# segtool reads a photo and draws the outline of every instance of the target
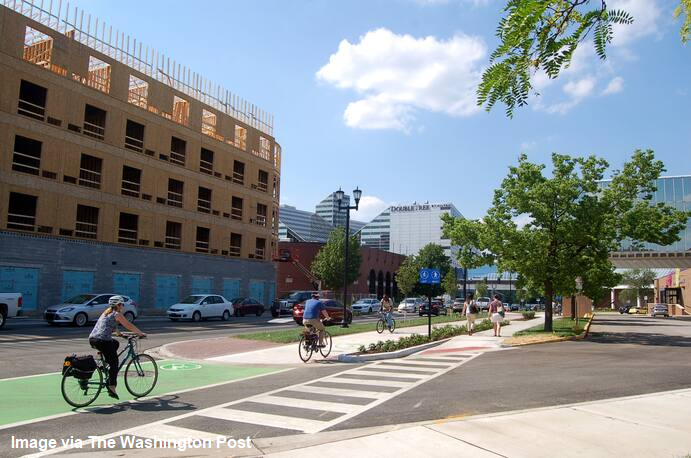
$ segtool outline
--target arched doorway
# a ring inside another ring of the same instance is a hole
[[[392,294],[391,273],[387,271],[385,278],[386,278],[385,283],[385,294],[391,298]]]
[[[384,292],[384,276],[382,271],[380,270],[377,277],[377,288],[376,290],[377,298],[381,298],[383,296]]]
[[[368,290],[370,294],[375,294],[376,290],[376,275],[374,270],[372,269],[369,274],[368,285]]]

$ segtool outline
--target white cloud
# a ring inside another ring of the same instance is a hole
[[[610,81],[602,93],[602,95],[609,95],[618,93],[622,91],[624,86],[623,84],[624,82],[623,77],[617,76],[610,80]]]
[[[576,81],[571,81],[565,84],[563,88],[564,92],[571,96],[572,99],[581,99],[586,97],[590,95],[594,89],[596,80],[593,76],[588,76],[584,78]]]
[[[476,104],[476,89],[487,53],[484,41],[480,38],[459,33],[447,40],[440,40],[433,36],[418,38],[408,35],[400,35],[383,28],[365,33],[358,42],[353,44],[346,40],[341,41],[337,50],[316,74],[318,79],[344,89],[354,89],[362,98],[350,103],[343,114],[347,126],[369,129],[392,129],[408,131],[412,125],[416,111],[421,110],[456,116],[470,116],[482,110]]]
[[[522,152],[526,152],[532,150],[537,146],[537,142],[535,141],[525,141],[520,144],[520,151]]]
[[[368,222],[373,219],[389,206],[389,205],[381,199],[375,196],[369,196],[363,195],[360,200],[358,212],[352,212],[351,218],[359,221]]]
[[[615,10],[620,9],[627,12],[634,18],[634,22],[629,25],[615,24],[613,28],[614,37],[612,43],[615,46],[627,46],[632,42],[640,38],[655,34],[659,34],[659,29],[658,22],[661,12],[656,0],[613,0],[608,3],[608,10]]]
[[[519,229],[525,227],[525,226],[533,221],[533,218],[529,215],[525,213],[524,213],[513,218],[513,222],[516,224]]]

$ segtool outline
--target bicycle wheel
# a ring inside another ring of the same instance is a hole
[[[311,358],[313,350],[312,345],[311,339],[307,338],[304,334],[300,339],[299,344],[299,356],[303,362],[307,362]]]
[[[124,379],[127,390],[135,397],[141,397],[145,396],[151,392],[157,383],[158,369],[156,362],[152,357],[146,354],[139,354],[129,361],[125,369]]]
[[[377,322],[376,325],[376,329],[379,334],[380,334],[384,331],[385,327],[385,323],[383,319],[380,318]]]
[[[323,340],[325,346],[319,349],[320,354],[324,357],[326,357],[330,354],[332,346],[332,339],[330,334],[328,331],[324,331],[324,336]]]
[[[61,389],[62,395],[65,401],[72,406],[77,408],[89,406],[99,395],[103,387],[103,375],[100,368],[97,369],[89,380],[75,378],[71,369],[67,370],[63,375],[61,383]]]
[[[388,329],[389,329],[390,333],[393,333],[396,327],[396,324],[395,319],[392,318],[391,321],[391,327],[390,325]]]

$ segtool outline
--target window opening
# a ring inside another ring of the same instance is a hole
[[[75,236],[84,238],[97,239],[97,234],[98,226],[99,208],[83,205],[77,205],[77,213],[75,231]]]
[[[9,201],[7,223],[7,228],[12,229],[28,231],[35,231],[36,221],[37,197],[20,193],[10,192]]]
[[[106,118],[106,111],[96,107],[86,104],[85,107],[84,119],[83,134],[102,140],[104,139]]]
[[[244,182],[245,164],[239,161],[235,160],[233,170],[233,182],[241,185],[245,183]]]
[[[234,146],[242,150],[246,150],[247,142],[247,130],[243,127],[236,125],[235,128]]]
[[[138,216],[133,214],[124,213],[120,213],[119,222],[119,226],[118,241],[124,243],[137,244],[138,220]]]
[[[125,195],[133,197],[140,197],[141,185],[141,175],[142,171],[133,167],[123,166],[122,173],[122,178],[121,191],[122,195]]]
[[[183,207],[183,194],[184,182],[180,181],[170,178],[168,185],[168,197],[167,201],[168,205],[178,207]]]
[[[201,148],[200,163],[200,171],[212,175],[213,173],[213,168],[214,152],[205,148]]]
[[[97,58],[90,56],[89,60],[88,77],[86,83],[88,86],[105,93],[109,93],[110,88],[111,70],[111,65]]]
[[[45,110],[47,94],[47,89],[43,87],[21,79],[18,107],[18,113],[30,117],[43,121],[45,120]]]
[[[205,109],[202,109],[202,133],[213,137],[216,133],[217,118],[216,114],[213,113]]]
[[[129,75],[129,83],[128,102],[141,108],[147,109],[148,105],[148,86],[149,86],[147,82],[133,75]]]
[[[81,157],[79,181],[78,184],[82,186],[90,187],[100,189],[101,181],[102,159],[88,155],[82,153]]]
[[[268,161],[272,160],[271,159],[271,145],[270,140],[264,137],[260,136],[259,141],[260,139],[260,157]]]
[[[198,187],[198,211],[206,213],[211,213],[211,206],[212,190],[204,187]]]
[[[14,150],[12,166],[12,170],[31,174],[39,176],[42,142],[17,135],[15,135]]]
[[[27,26],[25,32],[25,39],[24,44],[23,59],[31,63],[47,68],[49,68],[51,63],[53,44],[53,38],[46,34]]]
[[[143,152],[145,126],[136,122],[132,121],[128,119],[126,124],[125,147],[126,148],[139,152]]]
[[[265,227],[267,222],[267,205],[257,203],[257,207],[256,224]]]
[[[182,224],[175,222],[167,221],[166,226],[165,247],[172,249],[180,249],[181,247]]]
[[[196,252],[203,252],[208,253],[209,249],[210,229],[198,226],[196,234]]]
[[[180,165],[185,166],[186,148],[186,141],[173,136],[171,139],[171,145],[170,162]]]
[[[243,208],[243,198],[232,196],[231,213],[231,219],[242,220]]]
[[[229,255],[238,257],[241,255],[242,235],[237,233],[231,233],[230,240],[229,251]]]
[[[189,103],[185,100],[177,96],[174,96],[173,111],[173,120],[179,124],[188,125],[189,115]]]
[[[255,252],[255,258],[262,259],[264,259],[265,254],[266,240],[263,238],[258,238],[256,239]]]
[[[266,192],[268,189],[269,173],[263,170],[259,170],[258,175],[258,181],[257,188],[261,191]]]

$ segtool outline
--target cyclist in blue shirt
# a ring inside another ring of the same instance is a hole
[[[309,332],[309,326],[314,327],[319,333],[319,346],[324,348],[324,334],[325,328],[320,318],[320,314],[324,314],[326,320],[332,320],[327,311],[325,304],[319,300],[319,294],[315,292],[312,294],[312,298],[305,302],[303,317],[303,324]]]

